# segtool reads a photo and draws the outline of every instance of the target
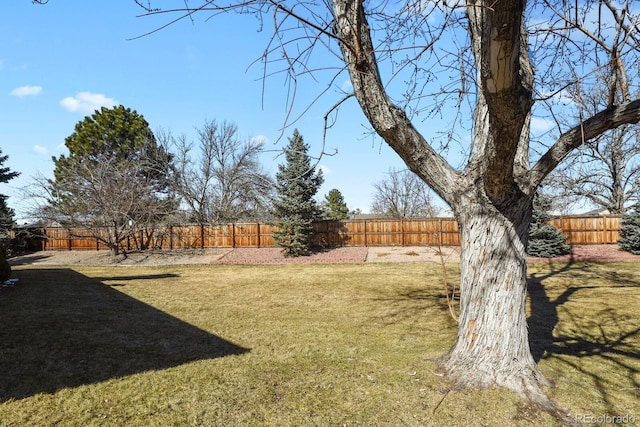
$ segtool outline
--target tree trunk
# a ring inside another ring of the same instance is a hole
[[[526,315],[526,276],[527,266],[526,249],[528,228],[531,215],[531,205],[528,198],[524,197],[506,215],[487,204],[467,204],[464,212],[457,214],[461,232],[461,271],[459,327],[457,339],[449,353],[438,360],[440,367],[452,381],[456,388],[487,388],[498,385],[512,390],[552,412],[558,412],[557,407],[543,394],[541,387],[550,385],[549,381],[540,372],[530,351]]]

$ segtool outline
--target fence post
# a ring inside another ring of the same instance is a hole
[[[231,224],[232,228],[232,248],[234,248],[236,247],[235,234],[235,223],[233,223]]]
[[[364,220],[364,246],[366,247],[368,246],[367,235],[367,222],[368,221]]]
[[[261,246],[261,237],[260,222],[257,222],[257,248],[260,248]]]
[[[404,224],[404,220],[402,217],[400,220],[401,242],[401,246],[404,247],[405,247],[405,233]]]
[[[200,226],[200,231],[201,245],[201,249],[204,249],[205,245],[204,240],[204,224],[201,223]]]

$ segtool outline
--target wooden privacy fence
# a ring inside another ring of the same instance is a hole
[[[412,219],[386,219],[337,221],[322,221],[314,224],[314,239],[316,244],[326,246],[459,246],[460,236],[457,222],[452,218],[430,218]],[[149,240],[148,247],[167,249],[231,247],[274,247],[275,243],[272,233],[276,230],[275,226],[262,223],[237,223],[220,225],[177,225],[134,233],[123,242],[124,249],[132,250],[140,247],[140,241]],[[619,241],[621,216],[567,216],[554,218],[550,224],[562,229],[571,244],[615,244]],[[45,238],[41,241],[43,250],[98,250],[107,249],[105,245],[87,232],[78,229],[69,231],[63,228],[49,227],[44,229]]]

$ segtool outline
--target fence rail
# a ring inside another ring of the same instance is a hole
[[[452,218],[402,219],[404,220],[388,219],[336,221],[322,221],[314,224],[314,239],[316,244],[329,246],[460,246],[460,235],[457,222]],[[123,243],[124,249],[132,250],[143,246],[166,249],[232,247],[274,247],[275,243],[272,233],[276,230],[275,226],[262,223],[235,223],[219,225],[203,225],[189,224],[169,226],[161,229],[141,231],[130,236]],[[620,238],[621,216],[616,215],[609,216],[566,216],[553,218],[550,223],[561,230],[572,244],[616,244]],[[70,230],[58,227],[48,227],[43,230],[41,245],[43,250],[100,250],[108,248],[87,231],[79,229]]]

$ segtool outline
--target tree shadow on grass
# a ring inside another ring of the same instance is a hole
[[[60,389],[94,383],[152,370],[160,370],[195,361],[243,354],[248,350],[172,316],[103,284],[99,279],[90,278],[70,269],[29,269],[15,271],[13,275],[20,279],[19,286],[0,292],[0,402],[28,397],[40,393],[52,393]],[[148,279],[161,279],[154,276],[131,277],[117,280]]]
[[[603,304],[593,303],[593,297],[586,299],[584,304],[570,306],[566,303],[573,299],[577,302],[591,291],[600,289],[605,293],[609,290],[624,288],[635,288],[640,290],[640,284],[638,278],[622,271],[596,269],[592,264],[570,262],[564,265],[549,265],[550,272],[531,274],[527,284],[531,307],[531,315],[528,319],[531,351],[536,361],[553,358],[564,363],[567,367],[591,378],[608,409],[613,410],[614,405],[606,384],[611,383],[610,372],[606,370],[605,365],[616,371],[617,375],[628,379],[630,390],[640,390],[640,382],[636,379],[640,373],[637,361],[640,360],[640,347],[637,342],[640,337],[640,328],[631,316],[611,307],[614,303],[607,301]],[[552,299],[543,284],[544,280],[569,272],[583,280],[584,285],[569,286]],[[597,358],[597,363],[593,364],[578,362],[578,358]],[[562,327],[560,332],[553,333],[560,323]],[[626,301],[619,301],[621,307]],[[595,365],[599,369],[590,369]]]

